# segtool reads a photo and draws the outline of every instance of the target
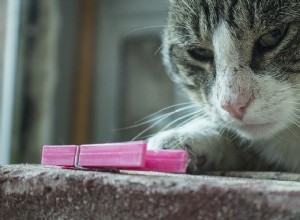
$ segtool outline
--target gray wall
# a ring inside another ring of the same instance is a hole
[[[156,53],[160,46],[161,42],[160,40],[163,28],[166,23],[167,13],[169,2],[166,0],[103,0],[99,6],[99,18],[98,35],[99,43],[97,46],[97,68],[95,86],[93,125],[93,142],[103,142],[125,140],[129,140],[147,127],[142,126],[133,130],[119,129],[133,125],[135,121],[152,113],[164,107],[166,107],[178,101],[170,80],[166,76],[161,61],[160,53]],[[146,135],[155,132],[159,129],[155,127],[144,134]]]

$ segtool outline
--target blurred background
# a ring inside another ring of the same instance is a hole
[[[165,125],[172,121],[172,117],[168,117],[164,120],[136,126],[139,120],[150,115],[149,120],[155,117],[161,117],[162,112],[152,116],[151,114],[161,109],[181,102],[185,99],[173,84],[167,75],[162,64],[160,51],[163,28],[166,22],[169,0],[8,0],[0,0],[0,136],[0,163],[40,163],[42,145],[100,143],[116,141],[128,141],[140,134],[138,139],[143,138],[158,131]]]

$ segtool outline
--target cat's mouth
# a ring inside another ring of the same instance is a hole
[[[259,124],[245,124],[241,126],[240,125],[240,129],[247,131],[252,132],[268,129],[273,127],[274,125],[274,123],[259,123],[261,124],[257,123]]]
[[[266,136],[272,135],[276,127],[276,123],[274,122],[265,122],[267,123],[262,123],[248,124],[246,123],[239,126],[238,127],[239,132],[244,136],[249,138],[252,139],[260,138]]]
[[[278,132],[281,128],[278,123],[274,122],[265,122],[263,123],[244,123],[237,125],[233,126],[232,128],[243,137],[250,140],[254,140],[264,138],[273,136],[274,134]]]

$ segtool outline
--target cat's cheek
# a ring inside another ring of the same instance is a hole
[[[226,123],[230,123],[235,120],[234,119],[229,113],[222,108],[221,104],[220,97],[230,96],[230,94],[223,94],[222,90],[219,83],[218,85],[217,82],[212,89],[210,98],[210,102],[212,107],[212,111],[213,117],[217,120],[221,120]]]
[[[210,98],[211,107],[211,111],[213,119],[219,121],[227,122],[231,120],[228,114],[221,108],[218,96],[219,96],[219,90],[215,87],[213,87],[212,90]]]

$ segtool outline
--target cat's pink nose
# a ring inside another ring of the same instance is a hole
[[[249,100],[245,101],[244,101],[233,103],[228,102],[221,105],[222,108],[229,113],[232,117],[237,119],[239,120],[243,120],[244,116],[246,112],[246,110],[249,105]]]

